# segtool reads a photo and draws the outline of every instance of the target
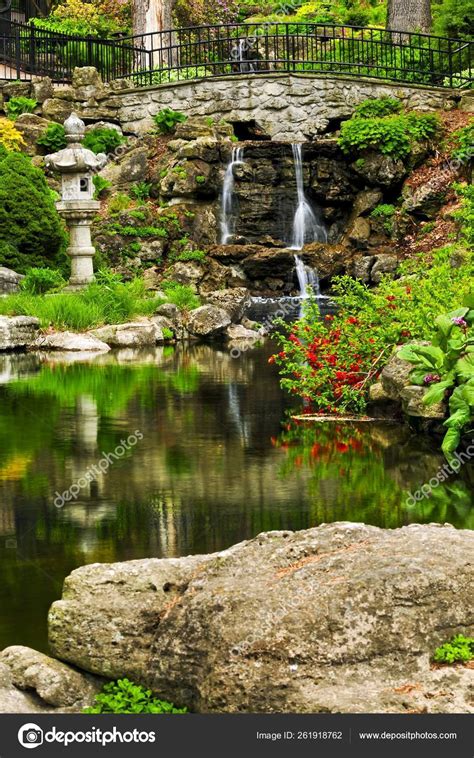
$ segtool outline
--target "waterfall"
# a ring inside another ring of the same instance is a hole
[[[231,57],[235,60],[238,65],[240,73],[255,73],[256,70],[255,63],[247,58],[247,54],[253,45],[252,38],[239,38],[238,42],[238,46],[233,48],[231,52]]]
[[[304,264],[303,260],[296,253],[294,256],[296,266],[296,270],[300,291],[300,295],[301,299],[306,299],[312,294],[319,299],[320,295],[319,278],[316,270]]]
[[[244,164],[244,147],[233,147],[232,152],[231,159],[225,171],[222,195],[221,244],[227,244],[228,240],[235,232],[236,217],[233,215],[234,195],[234,186],[235,184],[234,171],[235,166]]]
[[[294,143],[292,147],[296,178],[297,198],[297,206],[293,220],[292,249],[297,250],[301,250],[305,243],[318,241],[323,242],[327,242],[327,235],[326,230],[322,222],[315,213],[305,195],[303,175],[302,152],[302,145]]]

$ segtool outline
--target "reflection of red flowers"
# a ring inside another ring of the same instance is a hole
[[[349,450],[349,446],[345,443],[340,442],[336,442],[336,450],[341,453],[345,453]]]

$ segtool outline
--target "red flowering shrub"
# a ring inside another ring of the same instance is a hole
[[[376,380],[395,346],[416,339],[430,338],[436,316],[459,305],[471,286],[472,266],[472,253],[459,268],[452,268],[450,261],[453,251],[450,247],[438,250],[427,268],[422,258],[407,262],[401,269],[402,275],[411,277],[409,286],[404,278],[396,280],[384,279],[377,289],[370,290],[364,285],[347,277],[340,278],[334,288],[338,311],[336,315],[321,318],[317,303],[309,300],[302,319],[292,325],[291,332],[282,331],[278,337],[282,350],[271,359],[280,367],[283,387],[304,399],[308,410],[323,413],[360,413],[364,411],[370,386]]]

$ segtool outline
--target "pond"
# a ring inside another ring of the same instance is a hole
[[[355,424],[299,424],[290,420],[291,400],[280,390],[276,368],[267,362],[275,346],[270,343],[233,359],[226,349],[202,345],[163,348],[141,353],[119,351],[84,362],[51,356],[18,355],[0,356],[0,648],[18,643],[46,651],[46,614],[51,602],[61,596],[63,578],[75,568],[86,563],[118,561],[152,556],[165,557],[217,551],[265,530],[305,528],[337,520],[359,521],[391,528],[411,522],[450,522],[460,528],[474,528],[472,512],[472,468],[465,466],[419,502],[407,499],[446,464],[435,442],[411,435],[407,428],[397,423]]]

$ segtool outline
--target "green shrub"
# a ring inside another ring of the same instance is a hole
[[[463,163],[466,163],[474,158],[474,122],[457,131],[453,135],[456,141],[456,146],[452,152],[452,157],[459,160]]]
[[[446,37],[471,40],[474,35],[474,15],[472,12],[472,4],[471,0],[442,0],[442,2],[435,2],[434,10],[435,28],[436,33]]]
[[[187,118],[183,113],[168,108],[164,108],[159,113],[154,116],[154,120],[159,132],[163,134],[170,134],[174,132],[178,123],[186,122]]]
[[[187,712],[186,708],[178,709],[170,702],[157,699],[151,691],[124,678],[104,685],[102,692],[97,695],[93,706],[85,709],[83,713],[94,714],[108,713],[113,714],[182,714]]]
[[[360,116],[352,118],[341,125],[341,133],[338,141],[344,152],[357,154],[369,150],[374,150],[397,159],[404,159],[410,154],[414,143],[430,139],[435,136],[439,128],[439,120],[435,114],[425,114],[409,113],[389,116],[364,118]]]
[[[50,123],[43,134],[37,139],[37,145],[44,147],[48,153],[52,153],[57,152],[63,149],[67,146],[67,142],[65,134],[65,130],[63,125],[55,123]]]
[[[29,270],[21,283],[21,289],[29,294],[36,295],[60,289],[67,283],[58,270],[43,268],[35,268]]]
[[[105,192],[109,188],[112,186],[112,183],[108,180],[104,178],[97,174],[93,178],[93,184],[95,188],[94,197],[95,199],[99,199]]]
[[[6,103],[5,108],[8,118],[14,121],[22,114],[27,113],[33,113],[37,105],[37,100],[22,96],[17,97],[13,97]]]
[[[434,660],[439,663],[445,663],[450,664],[458,662],[467,662],[474,659],[474,638],[461,635],[457,635],[449,642],[447,642],[437,648],[434,654]]]
[[[358,105],[355,110],[353,118],[365,118],[382,117],[399,113],[402,109],[402,104],[400,100],[390,97],[384,97],[377,99],[368,99]]]
[[[116,130],[111,128],[96,128],[87,132],[84,138],[83,143],[84,147],[92,151],[97,154],[102,153],[108,154],[112,153],[122,144],[127,140]]]
[[[0,241],[7,244],[0,255],[0,265],[8,265],[23,274],[32,267],[48,267],[58,264],[59,257],[65,249],[67,237],[63,225],[55,207],[53,198],[42,171],[32,165],[31,160],[23,154],[11,153],[0,159]]]
[[[175,304],[179,308],[184,311],[190,311],[200,306],[200,301],[198,297],[189,286],[180,284],[172,281],[162,283],[162,288],[166,296],[168,302]]]
[[[461,89],[470,89],[474,87],[474,83],[472,79],[470,69],[466,69],[457,73],[456,73],[451,77],[448,76],[444,78],[443,83],[444,87],[451,87]]]

